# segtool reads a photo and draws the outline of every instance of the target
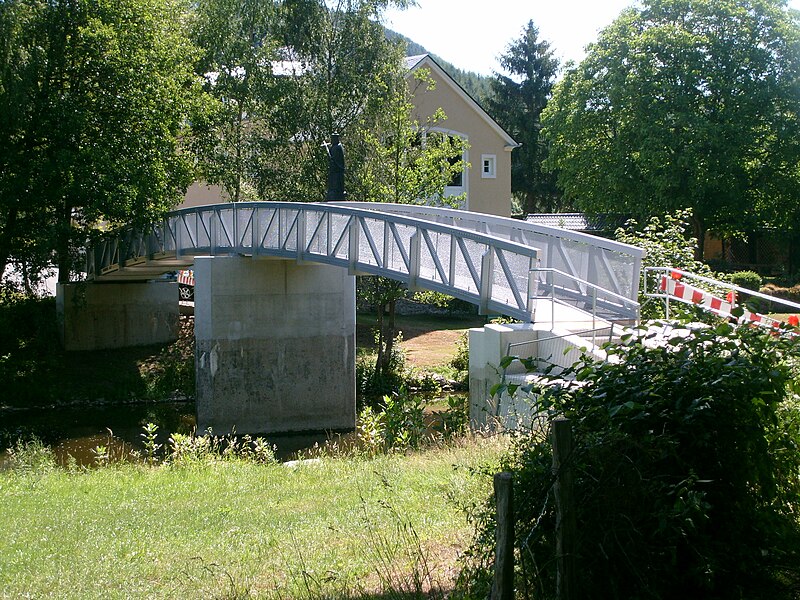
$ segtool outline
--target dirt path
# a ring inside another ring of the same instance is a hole
[[[414,366],[422,368],[447,364],[455,353],[458,338],[471,327],[483,326],[483,319],[478,317],[460,318],[429,316],[400,316],[396,321],[398,330],[403,334],[403,347],[407,352],[408,361]],[[367,315],[358,315],[358,346],[368,348],[374,348],[371,331],[375,321],[374,317]]]

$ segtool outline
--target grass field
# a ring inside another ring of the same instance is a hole
[[[0,597],[117,598],[383,598],[427,589],[435,597],[452,583],[458,555],[472,537],[465,513],[490,494],[490,477],[476,474],[475,468],[496,463],[504,443],[496,437],[408,455],[397,454],[375,458],[327,458],[293,467],[260,464],[239,460],[204,460],[192,463],[150,467],[129,464],[88,470],[39,467],[0,472]]]

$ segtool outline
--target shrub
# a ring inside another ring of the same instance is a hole
[[[707,277],[721,279],[706,264],[695,258],[698,246],[696,238],[690,237],[692,212],[688,208],[663,217],[652,217],[642,228],[636,220],[630,220],[615,232],[615,239],[620,242],[639,247],[645,250],[646,254],[642,262],[642,267],[671,267]],[[642,319],[664,318],[665,314],[662,305],[644,294],[656,291],[658,282],[649,281],[650,289],[645,290],[645,281],[643,276],[640,282],[639,301],[642,306]],[[695,316],[695,311],[692,307],[676,302],[671,304],[670,317]],[[712,293],[717,290],[709,289]]]
[[[549,417],[567,416],[573,424],[574,450],[570,462],[575,478],[576,513],[579,525],[578,598],[791,598],[790,587],[800,583],[800,416],[797,345],[790,339],[751,328],[722,324],[714,328],[680,332],[666,345],[652,347],[637,336],[607,350],[620,360],[599,363],[585,357],[566,372],[561,384],[542,387],[539,401]],[[516,517],[517,544],[523,562],[519,585],[535,589],[539,597],[555,597],[555,511],[552,492],[552,453],[546,435],[539,429],[520,436],[514,452],[506,458],[505,468],[515,472],[515,496],[521,499]],[[493,525],[489,517],[472,555],[485,565]],[[477,568],[470,581],[488,581],[485,569]]]
[[[460,380],[466,380],[468,383],[469,361],[469,344],[468,333],[464,332],[459,337],[456,343],[456,351],[449,364],[457,373]]]
[[[457,314],[474,314],[476,309],[474,304],[468,302],[443,293],[427,290],[420,290],[413,293],[413,300],[445,311],[450,315]]]
[[[731,284],[751,290],[758,291],[762,284],[762,278],[758,273],[751,271],[740,271],[730,275]]]
[[[383,396],[381,410],[375,410],[369,406],[365,407],[359,415],[358,436],[363,449],[367,454],[372,455],[393,450],[399,450],[418,449],[424,437],[425,431],[425,425],[422,401],[418,396],[408,394],[404,388],[399,393]]]

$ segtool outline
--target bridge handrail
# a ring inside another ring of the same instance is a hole
[[[344,207],[351,206],[377,212],[385,212],[393,214],[412,214],[419,218],[425,217],[454,219],[463,223],[471,223],[476,231],[487,225],[497,225],[501,227],[509,227],[521,231],[529,231],[541,234],[584,243],[621,254],[625,254],[641,259],[647,253],[644,249],[617,241],[599,237],[572,230],[533,223],[522,220],[504,218],[486,214],[432,206],[374,202],[338,202],[333,204]]]
[[[614,241],[560,228],[536,224],[520,220],[425,205],[411,205],[384,203],[336,203],[340,206],[355,206],[370,211],[412,216],[418,219],[449,224],[467,231],[476,231],[538,247],[541,251],[540,266],[560,269],[633,299],[638,295],[642,259],[645,253],[643,249]]]

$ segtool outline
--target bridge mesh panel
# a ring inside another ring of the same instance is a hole
[[[363,220],[366,230],[360,231],[359,246],[359,261],[374,266],[381,266],[383,249],[384,221],[370,218],[366,218]],[[379,255],[376,257],[370,244],[370,237]],[[368,239],[367,232],[370,234]]]
[[[503,251],[503,255],[512,274],[511,282],[518,292],[523,306],[519,306],[518,300],[513,296],[513,291],[509,288],[511,295],[508,304],[517,308],[525,309],[527,305],[529,272],[531,260],[529,256],[520,254],[515,252]]]
[[[462,253],[456,254],[459,258],[456,268],[456,272],[459,283],[459,288],[464,289],[471,293],[480,294],[480,288],[475,284],[468,268],[468,264],[472,265],[480,278],[482,257],[489,247],[485,244],[479,243],[465,238],[464,245],[467,253],[465,257]],[[463,276],[465,286],[462,286],[461,280]]]
[[[419,277],[425,280],[438,283],[442,283],[437,273],[433,256],[423,236],[420,240],[420,244]]]
[[[214,213],[208,212],[198,213],[195,223],[197,233],[196,236],[197,248],[211,248],[213,241],[211,238],[211,230],[210,223]]]
[[[390,238],[389,253],[387,257],[387,266],[390,270],[407,275],[408,269],[402,255],[400,249],[401,245],[407,256],[409,256],[411,242],[411,238],[416,231],[416,227],[400,224],[396,224],[397,237],[400,241],[399,245],[395,239],[395,236],[390,234]]]
[[[260,246],[265,249],[276,249],[280,247],[279,225],[280,226],[277,209],[258,210],[258,225],[260,241]]]
[[[537,247],[540,251],[539,266],[558,269],[627,297],[635,297],[633,276],[635,260],[633,256],[593,246],[584,242],[551,236],[525,230],[524,235],[527,244]]]
[[[331,235],[332,239],[331,243],[331,252],[339,245],[338,249],[335,253],[335,257],[346,260],[348,257],[349,242],[348,237],[348,226],[350,219],[348,215],[335,214],[330,215],[331,221]]]
[[[305,237],[309,252],[316,255],[327,256],[328,252],[328,235],[327,218],[324,212],[318,211],[306,211],[306,216]]]
[[[280,232],[281,244],[283,248],[289,251],[297,251],[297,216],[299,211],[290,209],[283,209],[279,211],[280,225]]]
[[[253,235],[252,223],[255,215],[253,214],[257,211],[250,209],[252,210],[236,211],[236,245],[241,248],[246,249],[251,249],[253,245],[252,241]]]
[[[226,249],[231,249],[235,246],[234,223],[234,208],[225,208],[216,211],[216,221],[215,244],[217,248]]]
[[[513,283],[508,280],[501,263],[500,256],[494,250],[492,278],[491,299],[496,302],[510,307],[517,308],[518,306],[511,287]]]

